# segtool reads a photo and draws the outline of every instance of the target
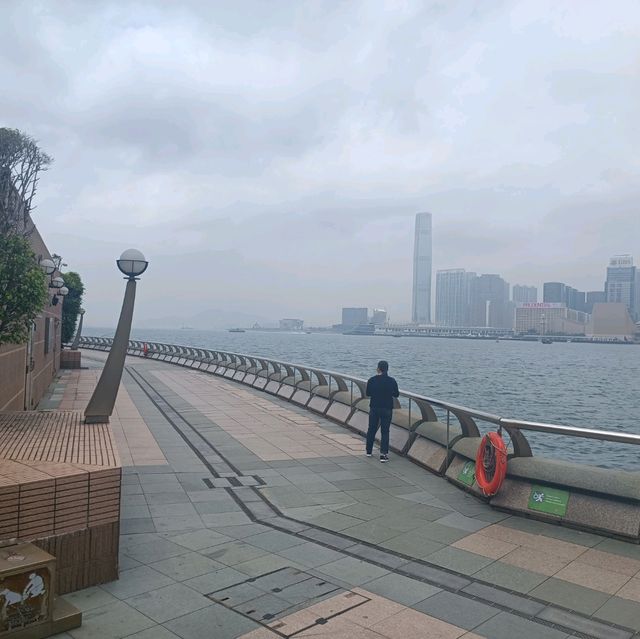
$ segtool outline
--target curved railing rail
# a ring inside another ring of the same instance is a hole
[[[305,405],[332,416],[330,406],[344,406],[343,416],[356,411],[368,412],[368,401],[365,395],[366,380],[339,372],[265,357],[198,347],[130,340],[128,354],[170,362],[216,373],[272,392],[288,399],[303,398]],[[529,431],[625,444],[640,445],[640,435],[635,434],[513,419],[493,414],[407,391],[401,390],[394,412],[394,423],[413,433],[423,424],[438,422],[446,428],[446,448],[455,440],[456,435],[464,437],[480,437],[478,422],[493,424],[507,433],[511,441],[510,457],[531,457],[533,453],[524,432]],[[112,338],[82,336],[81,343],[82,348],[109,350]],[[442,421],[435,411],[441,411]]]

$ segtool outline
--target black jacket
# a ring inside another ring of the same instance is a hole
[[[385,373],[370,378],[367,383],[366,394],[370,398],[370,407],[380,409],[393,409],[393,398],[399,397],[399,390],[396,380]]]

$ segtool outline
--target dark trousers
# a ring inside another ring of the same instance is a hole
[[[392,409],[370,408],[368,432],[367,431],[366,451],[369,455],[372,453],[375,437],[379,427],[381,430],[381,438],[380,453],[386,455],[389,451],[389,433],[392,416]]]

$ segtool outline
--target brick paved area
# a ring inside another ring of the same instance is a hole
[[[236,383],[172,365],[129,358],[114,422],[124,423],[118,441],[122,458],[129,459],[123,481],[120,581],[76,593],[69,598],[85,611],[83,627],[70,633],[73,637],[159,639],[297,637],[368,638],[496,638],[631,637],[640,630],[640,548],[632,544],[499,513],[439,478],[397,456],[387,466],[363,455],[362,439],[334,423],[285,402]],[[86,399],[88,371],[64,373],[57,402],[78,409]],[[102,353],[84,352],[82,362],[100,364]],[[153,457],[139,457],[153,439]]]

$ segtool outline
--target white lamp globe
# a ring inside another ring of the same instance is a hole
[[[144,273],[148,266],[148,262],[140,251],[136,249],[126,249],[117,261],[117,265],[120,271],[130,278],[134,278]]]
[[[65,286],[64,285],[64,280],[60,277],[54,277],[51,282],[51,287],[53,288],[60,289]]]
[[[54,262],[50,259],[44,259],[39,262],[40,267],[47,276],[53,274],[56,269]]]
[[[62,286],[59,291],[59,294],[63,296],[66,296],[69,292],[69,291],[68,287],[64,286]]]

